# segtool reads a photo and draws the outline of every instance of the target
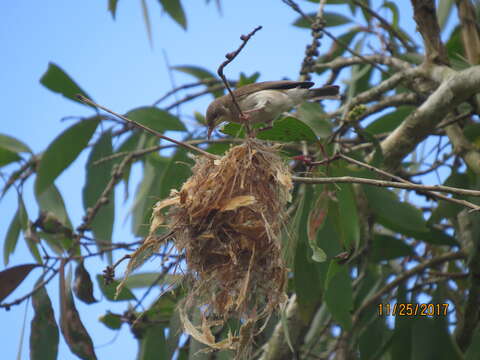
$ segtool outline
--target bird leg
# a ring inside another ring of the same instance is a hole
[[[251,116],[247,113],[252,111],[245,111],[240,114],[240,120],[242,124],[244,124],[246,131],[248,137],[255,137],[255,134],[253,130],[250,125]]]
[[[256,131],[250,127],[250,126],[252,122],[252,115],[256,114],[260,114],[265,111],[265,106],[260,106],[262,107],[257,107],[252,109],[246,110],[241,114],[241,121],[245,124],[249,137],[255,137],[257,132],[260,131],[266,130],[272,126],[267,127],[263,128]]]
[[[272,129],[273,127],[273,125],[269,124],[271,125],[268,125],[257,130],[257,132],[260,132]]]

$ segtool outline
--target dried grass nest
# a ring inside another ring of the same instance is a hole
[[[282,254],[280,235],[286,219],[285,207],[291,196],[292,181],[289,169],[278,155],[278,147],[267,145],[257,140],[249,139],[243,144],[233,147],[220,159],[212,160],[202,156],[196,157],[192,175],[183,185],[179,191],[173,190],[168,198],[154,205],[149,236],[141,247],[133,254],[126,274],[142,263],[161,246],[162,238],[155,234],[160,227],[168,226],[178,252],[186,254],[188,295],[178,308],[185,331],[197,340],[214,349],[230,349],[236,351],[237,357],[244,356],[253,337],[272,312],[286,300],[285,290],[287,269]],[[224,339],[216,340],[212,332],[213,327],[224,324],[229,319],[238,319],[242,325],[238,334],[229,334]],[[188,316],[194,308],[201,310],[202,325],[194,326]],[[168,207],[167,215],[163,214]]]

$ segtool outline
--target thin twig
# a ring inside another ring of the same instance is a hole
[[[218,68],[217,73],[220,77],[224,83],[231,97],[233,102],[239,113],[242,117],[244,116],[242,111],[239,105],[236,100],[235,96],[228,83],[228,81],[223,72],[223,70],[228,64],[232,62],[235,58],[241,51],[252,36],[263,27],[258,25],[253,31],[246,35],[241,35],[240,38],[242,41],[242,43],[238,49],[233,52],[228,53],[224,56],[228,59],[222,63]]]
[[[24,301],[28,299],[33,295],[40,289],[49,283],[55,276],[58,272],[59,271],[58,269],[54,269],[53,266],[55,266],[56,262],[49,269],[53,270],[49,277],[44,280],[35,286],[33,290],[21,297],[13,301],[8,303],[4,303],[0,304],[0,308],[5,308],[8,312],[8,309],[9,311],[11,306],[18,305]],[[45,272],[44,275],[46,274]]]
[[[171,142],[188,149],[201,154],[213,160],[218,159],[218,156],[207,152],[201,149],[191,145],[174,139],[166,136],[137,122],[130,119],[107,108],[98,104],[87,98],[77,93],[76,97],[81,101],[99,108],[123,120],[128,123],[149,133],[161,139]]]
[[[158,145],[152,146],[147,148],[134,151],[127,151],[115,153],[111,155],[102,158],[92,163],[93,166],[96,166],[102,163],[126,156],[132,155],[133,159],[138,158],[150,153],[170,148],[176,146],[175,144],[167,144],[165,145]],[[186,141],[184,142],[191,145],[206,144],[220,144],[224,143],[229,144],[240,144],[244,143],[244,140],[239,138],[220,138],[218,139],[197,139]]]
[[[220,80],[215,78],[206,78],[193,83],[188,83],[174,88],[166,93],[160,98],[154,102],[152,106],[156,106],[164,100],[166,99],[172,95],[182,90],[186,90],[187,89],[204,85],[214,85],[220,83]]]
[[[416,50],[416,48],[409,45],[407,41],[404,38],[401,33],[400,33],[386,20],[376,12],[372,10],[365,4],[360,1],[356,0],[351,0],[353,3],[362,8],[368,13],[377,19],[385,29],[399,40],[408,52],[410,52],[414,53]]]
[[[413,185],[417,185],[417,184],[385,171],[377,168],[373,166],[354,159],[349,157],[344,154],[339,154],[339,157],[349,162],[368,169],[368,170],[373,171],[390,179],[395,180],[401,182],[405,184]],[[465,200],[457,199],[448,197],[444,195],[429,191],[425,191],[424,193],[431,196],[447,201],[471,208],[473,210],[479,210],[480,208],[479,206]],[[444,186],[438,185],[437,187],[442,187]],[[480,194],[480,191],[474,191],[476,192]],[[461,190],[466,190],[464,189],[458,189]],[[441,191],[440,189],[436,191]],[[470,191],[469,189],[465,191]],[[475,194],[471,196],[476,196]]]
[[[407,183],[391,181],[386,181],[355,177],[348,176],[334,177],[323,177],[319,178],[301,177],[293,176],[292,180],[299,183],[316,184],[350,183],[355,183],[378,186],[381,187],[391,187],[410,190],[429,191],[435,191],[461,195],[480,197],[480,191],[463,189],[437,185],[432,186],[424,185],[419,185],[411,183]],[[480,206],[475,206],[474,210],[480,210]]]
[[[211,87],[195,93],[186,95],[186,96],[165,107],[164,110],[168,111],[180,105],[196,98],[210,93],[213,91],[221,90],[225,88],[223,84],[218,84],[216,85],[212,85]]]
[[[371,65],[382,73],[389,74],[389,72],[383,69],[376,64],[366,59],[360,54],[354,50],[350,48],[347,44],[340,40],[324,28],[322,30],[324,34],[325,34],[330,38],[336,43],[345,49],[352,54],[362,59],[367,63]],[[312,24],[313,20],[301,10],[301,8],[292,0],[281,0],[286,4],[292,8],[292,9],[298,13],[305,19]]]

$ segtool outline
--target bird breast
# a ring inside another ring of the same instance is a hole
[[[266,90],[258,91],[248,95],[240,100],[239,104],[242,111],[249,112],[252,122],[271,121],[282,113],[287,111],[305,100],[305,96],[309,92],[305,89],[295,88],[296,89],[282,90]]]

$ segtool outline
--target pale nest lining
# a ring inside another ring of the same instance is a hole
[[[198,340],[215,349],[232,349],[244,354],[253,336],[259,331],[257,322],[266,318],[286,300],[285,288],[287,270],[282,256],[280,234],[286,219],[285,207],[290,198],[292,183],[289,170],[277,153],[278,149],[249,138],[244,144],[233,147],[221,159],[213,161],[201,156],[197,157],[192,176],[184,183],[180,191],[173,190],[168,198],[154,205],[149,236],[141,247],[133,254],[126,275],[157,250],[161,242],[155,234],[159,227],[166,225],[171,232],[177,250],[186,256],[188,286],[188,295],[180,306],[180,315],[186,332]],[[238,334],[229,334],[227,338],[216,341],[211,331],[212,327],[222,325],[230,318],[238,319],[242,324]],[[195,307],[202,310],[202,325],[196,328],[187,317]],[[167,217],[161,213],[168,207]]]

